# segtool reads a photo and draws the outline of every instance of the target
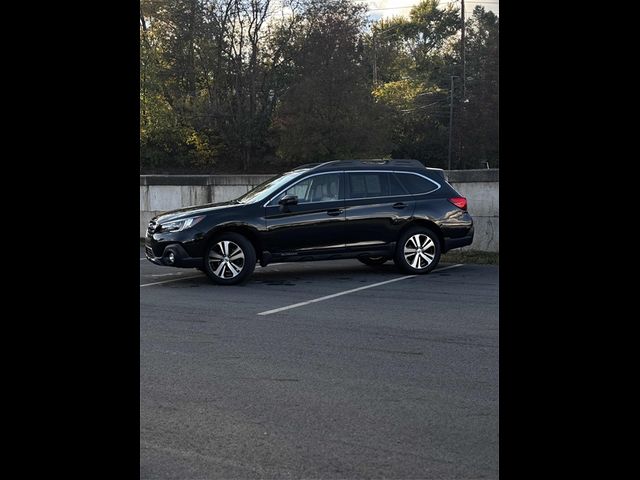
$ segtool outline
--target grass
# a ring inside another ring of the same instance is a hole
[[[454,250],[442,255],[441,262],[454,263],[462,263],[485,264],[499,265],[499,252],[487,252],[475,250]]]

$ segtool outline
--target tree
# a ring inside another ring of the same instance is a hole
[[[142,0],[140,7],[140,77],[141,104],[140,159],[141,167],[165,168],[170,167],[210,167],[215,161],[215,146],[205,132],[192,124],[198,94],[197,71],[195,64],[196,43],[201,30],[201,4],[193,0],[168,0],[161,2],[153,0]]]
[[[284,55],[273,44],[286,45],[304,4],[303,0],[284,0],[290,12],[277,19],[269,0],[141,0],[141,165],[146,166],[163,165],[172,156],[174,166],[211,166],[221,158],[245,171],[251,170],[254,157],[262,157],[269,147],[267,134],[274,108],[282,89],[278,77]]]
[[[350,0],[140,0],[140,168],[167,171],[250,171],[278,169],[285,165],[342,158],[385,157],[416,158],[434,166],[446,166],[449,132],[453,133],[455,168],[478,168],[483,161],[498,166],[498,49],[499,26],[497,16],[477,6],[468,24],[466,98],[461,98],[461,82],[458,78],[454,100],[454,123],[449,125],[450,76],[462,76],[459,35],[461,24],[459,10],[451,4],[441,7],[437,0],[424,0],[410,10],[410,16],[367,24],[364,4]]]
[[[374,56],[380,82],[375,86],[373,94],[377,101],[390,109],[389,124],[394,145],[391,155],[395,158],[415,158],[433,166],[445,167],[448,149],[449,114],[448,110],[450,78],[458,61],[456,41],[460,25],[459,10],[451,5],[440,10],[438,0],[425,0],[412,9],[408,19],[398,18],[388,21],[381,21],[373,25],[371,33],[368,37],[369,55]]]
[[[467,43],[467,101],[465,105],[465,112],[462,141],[463,145],[463,162],[459,168],[476,168],[483,167],[487,163],[494,168],[499,166],[499,19],[493,12],[487,11],[481,6],[476,6],[467,27],[468,36]]]
[[[386,109],[372,100],[368,67],[364,54],[362,31],[365,22],[364,7],[349,0],[330,0],[311,3],[293,40],[292,67],[295,80],[282,98],[274,120],[279,142],[278,154],[289,163],[320,161],[338,158],[361,158],[387,155],[390,147],[385,120]]]

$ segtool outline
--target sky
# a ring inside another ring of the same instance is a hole
[[[390,18],[394,16],[408,16],[411,9],[410,7],[419,3],[419,0],[360,0],[369,7],[369,16],[372,20],[376,20],[380,18]],[[484,6],[486,10],[490,10],[499,15],[499,0],[478,0],[474,2],[469,0],[465,0],[465,17],[470,16],[473,9],[476,5],[480,5]],[[444,5],[447,3],[455,3],[459,6],[460,0],[441,0],[439,4]]]

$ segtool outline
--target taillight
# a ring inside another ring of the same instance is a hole
[[[448,200],[457,207],[461,209],[466,211],[467,209],[467,199],[464,197],[452,197],[454,198],[449,198]]]

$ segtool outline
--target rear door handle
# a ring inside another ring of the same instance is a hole
[[[340,215],[344,210],[345,209],[339,208],[335,209],[332,209],[327,211],[327,215],[334,216]]]
[[[396,203],[395,203],[392,207],[396,209],[402,209],[408,206],[407,205],[407,204],[400,202]]]

